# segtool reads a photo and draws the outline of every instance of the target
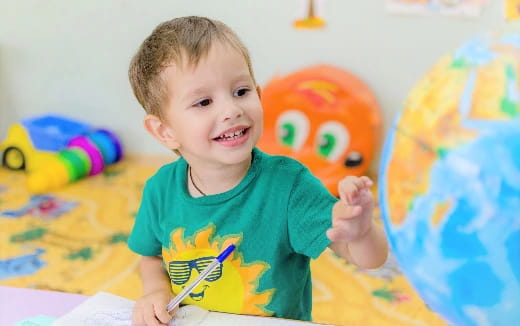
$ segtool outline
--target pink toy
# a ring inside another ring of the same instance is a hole
[[[91,168],[89,172],[90,176],[98,174],[104,170],[104,164],[103,157],[99,149],[85,136],[79,136],[74,138],[69,142],[68,147],[75,148],[73,147],[79,148],[85,151],[85,153],[89,156],[91,163]]]

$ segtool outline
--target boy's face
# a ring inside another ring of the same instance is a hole
[[[190,66],[186,64],[174,64],[166,69],[163,76],[167,85],[168,99],[164,114],[164,126],[169,138],[168,143],[162,142],[172,149],[178,150],[186,160],[192,164],[197,163],[236,164],[250,159],[251,150],[256,144],[261,134],[263,126],[262,107],[258,90],[249,72],[248,66],[243,56],[236,50],[228,45],[217,43],[212,46],[207,56],[203,57],[196,66]]]

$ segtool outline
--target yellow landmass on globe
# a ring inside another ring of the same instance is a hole
[[[430,183],[429,176],[432,165],[446,152],[472,140],[478,135],[478,131],[469,128],[464,122],[471,120],[475,121],[494,120],[508,120],[510,112],[502,108],[508,81],[508,74],[520,71],[520,64],[518,60],[518,49],[512,50],[508,47],[502,47],[501,50],[511,50],[511,54],[500,56],[490,63],[482,66],[475,66],[449,55],[443,57],[410,92],[396,126],[391,157],[387,171],[388,175],[387,190],[389,205],[392,210],[390,216],[392,222],[398,225],[404,221],[415,197],[427,192]],[[468,104],[467,112],[461,108],[461,102],[470,78],[475,78],[474,90],[462,104]]]

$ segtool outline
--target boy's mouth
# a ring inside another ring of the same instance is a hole
[[[230,141],[235,140],[245,135],[250,128],[248,127],[239,127],[237,128],[233,128],[229,130],[214,138],[213,139],[213,140],[220,141]]]

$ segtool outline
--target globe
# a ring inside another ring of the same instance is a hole
[[[514,32],[487,34],[470,40],[455,51],[441,58],[410,92],[386,138],[381,157],[379,195],[383,220],[393,253],[407,278],[428,306],[452,325],[520,325],[520,33]]]

